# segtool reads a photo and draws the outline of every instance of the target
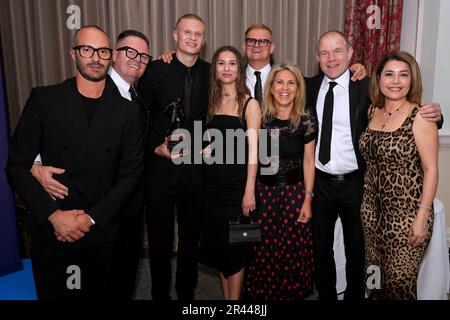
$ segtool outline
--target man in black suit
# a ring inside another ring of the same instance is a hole
[[[127,200],[126,208],[120,217],[119,224],[119,237],[113,248],[112,277],[111,277],[109,293],[114,299],[131,300],[134,294],[139,260],[142,250],[142,243],[144,212],[144,184],[142,179],[137,190],[130,199]],[[119,90],[121,96],[136,103],[139,107],[141,118],[143,124],[144,142],[145,144],[146,135],[149,125],[149,113],[147,108],[138,94],[136,88],[139,79],[141,78],[152,58],[149,54],[149,41],[147,37],[139,31],[133,30],[125,30],[118,36],[115,50],[113,56],[112,68],[109,69],[109,74]]]
[[[314,238],[316,285],[320,300],[336,300],[336,269],[333,252],[334,230],[337,217],[341,218],[345,248],[347,285],[344,298],[350,300],[359,300],[365,298],[365,263],[363,233],[360,216],[360,212],[363,190],[363,179],[365,166],[358,147],[359,137],[368,125],[367,110],[370,103],[368,91],[369,78],[358,81],[350,81],[352,74],[348,68],[353,51],[344,35],[337,31],[328,31],[320,37],[317,47],[317,58],[323,74],[307,80],[307,104],[315,110],[319,127],[319,137],[316,149],[316,177],[313,206],[313,234]],[[425,116],[431,121],[441,120],[439,104],[430,104],[422,107]]]
[[[117,222],[127,200],[137,189],[143,168],[142,160],[143,156],[142,127],[138,107],[124,99],[118,98],[117,89],[107,74],[112,54],[108,36],[98,26],[86,26],[75,34],[75,44],[70,53],[76,65],[76,77],[54,86],[35,88],[29,97],[10,145],[7,172],[12,186],[28,206],[30,213],[27,217],[27,224],[32,237],[32,263],[38,299],[104,298],[107,292],[111,263],[112,242],[117,238]],[[64,199],[54,200],[31,174],[30,170],[37,154],[41,154],[43,162],[66,170],[55,178],[69,190]]]
[[[146,150],[145,194],[149,245],[150,265],[152,280],[152,299],[163,300],[171,299],[169,293],[171,281],[171,258],[173,249],[174,229],[174,208],[177,207],[178,238],[176,282],[175,286],[178,298],[182,300],[193,300],[197,279],[198,245],[202,220],[204,181],[204,169],[202,164],[176,164],[172,161],[167,142],[171,119],[164,111],[165,107],[179,100],[185,116],[180,126],[194,136],[194,122],[201,123],[205,118],[207,108],[209,87],[209,64],[198,57],[205,42],[205,25],[201,18],[193,14],[188,14],[179,18],[173,35],[176,45],[176,51],[172,63],[167,64],[160,60],[153,61],[139,83],[139,90],[151,111],[152,118]],[[196,152],[192,147],[185,156],[193,162],[196,154],[201,157],[201,145]]]
[[[110,284],[108,292],[112,298],[119,298],[128,300],[132,299],[135,289],[138,265],[142,247],[144,201],[143,196],[143,180],[141,180],[139,188],[127,202],[126,208],[121,213],[119,221],[119,234],[113,248],[113,258]],[[149,54],[149,39],[143,34],[136,30],[125,30],[119,34],[112,59],[112,66],[108,72],[118,90],[117,98],[122,97],[138,105],[143,125],[144,141],[149,124],[149,111],[137,93],[136,86],[139,79],[143,74],[152,58]],[[43,166],[39,154],[31,170],[32,174],[53,198],[64,199],[69,189],[54,179],[53,175],[64,173],[64,169],[48,165]]]

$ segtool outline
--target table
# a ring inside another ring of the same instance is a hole
[[[417,296],[418,300],[448,300],[448,296],[450,284],[450,271],[449,252],[446,234],[446,230],[445,211],[442,202],[435,198],[434,203],[435,212],[432,237],[421,264],[419,271],[417,283]],[[346,285],[345,270],[345,256],[342,227],[339,217],[335,225],[334,246],[334,253],[336,265],[337,279],[336,289],[341,300],[343,296],[342,294],[345,290]]]

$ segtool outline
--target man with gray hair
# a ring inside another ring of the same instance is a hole
[[[312,107],[317,117],[319,131],[316,149],[316,176],[313,205],[313,227],[316,285],[320,300],[337,300],[336,281],[336,269],[333,248],[335,223],[339,215],[342,225],[346,259],[346,288],[343,299],[350,300],[362,300],[365,296],[365,262],[363,232],[360,213],[362,199],[365,164],[359,150],[359,138],[368,125],[368,116],[367,112],[370,102],[368,91],[369,78],[358,81],[350,81],[353,75],[349,68],[353,50],[342,32],[332,30],[325,33],[318,40],[316,57],[323,73],[307,80],[307,105]],[[434,103],[422,106],[423,117],[436,122],[441,120],[440,105]]]

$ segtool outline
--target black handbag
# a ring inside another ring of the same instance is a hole
[[[253,244],[261,242],[261,233],[260,224],[257,222],[253,222],[251,216],[249,223],[241,223],[240,219],[242,215],[240,215],[237,221],[229,221],[229,237],[228,242],[230,245],[237,244]]]

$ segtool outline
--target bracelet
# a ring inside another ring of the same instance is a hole
[[[423,204],[419,204],[418,208],[419,207],[420,208],[424,208],[430,210],[432,210],[432,208],[433,207],[429,206]]]
[[[314,197],[314,193],[311,191],[305,191],[305,195],[310,195],[308,196]]]

